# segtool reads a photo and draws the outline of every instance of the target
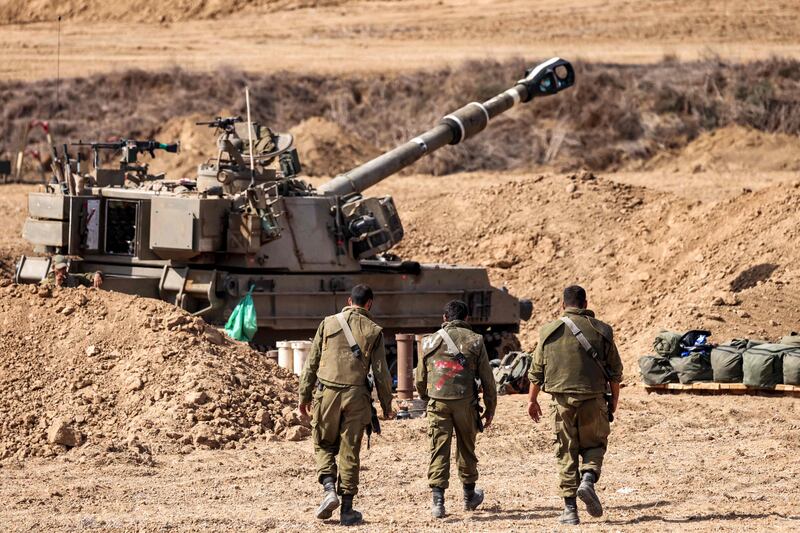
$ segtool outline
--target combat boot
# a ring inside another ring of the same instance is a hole
[[[474,511],[484,501],[484,491],[481,489],[476,489],[474,483],[469,484],[464,484],[463,488],[464,502],[464,509],[468,511]]]
[[[569,525],[580,525],[580,520],[578,514],[576,502],[576,498],[573,497],[569,498],[564,498],[565,506],[562,514],[559,519],[559,523]]]
[[[358,524],[362,521],[362,514],[359,512],[353,509],[353,494],[344,494],[342,497],[342,505],[340,517],[340,524],[347,526]]]
[[[583,473],[581,482],[577,491],[577,496],[586,506],[587,512],[593,517],[599,517],[603,515],[603,511],[601,503],[596,493],[594,486],[596,479],[595,474],[590,471]]]
[[[335,481],[333,477],[325,477],[322,481],[324,492],[323,498],[315,514],[316,518],[321,519],[327,519],[331,517],[335,509],[339,507],[340,502],[335,489]]]
[[[433,487],[432,490],[432,498],[431,513],[434,518],[443,518],[446,513],[445,509],[444,496],[444,489]]]

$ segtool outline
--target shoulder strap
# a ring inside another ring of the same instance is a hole
[[[442,338],[447,345],[450,352],[454,356],[460,353],[459,349],[453,340],[443,327],[442,329],[438,330],[437,332]]]
[[[597,352],[577,325],[567,316],[560,317],[560,319],[570,330],[584,349],[600,367],[607,381],[609,377],[606,367],[601,362]]]
[[[467,368],[467,359],[462,353],[457,346],[450,335],[446,332],[444,328],[442,328],[436,332],[442,337],[442,338],[447,345],[449,351],[452,356],[463,368]]]
[[[342,330],[353,354],[355,357],[359,357],[362,355],[362,351],[360,347],[356,341],[344,315],[344,313],[339,313],[335,315],[337,320],[342,328]]]

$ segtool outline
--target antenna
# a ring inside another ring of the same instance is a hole
[[[249,90],[246,85],[245,90],[247,114],[249,141],[250,166],[251,168],[251,179],[249,187],[253,187],[255,182],[254,164],[253,143],[253,130],[251,118],[250,107]]]
[[[60,73],[60,35],[61,21],[62,17],[58,15],[57,30],[57,74],[55,92],[55,96],[56,112],[58,111],[59,105],[59,95]]]

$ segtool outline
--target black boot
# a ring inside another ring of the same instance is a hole
[[[444,489],[433,487],[432,490],[432,496],[431,513],[434,518],[442,518],[446,515],[444,500]]]
[[[335,481],[333,477],[326,477],[322,479],[324,491],[323,498],[315,514],[316,518],[321,519],[327,519],[331,517],[335,509],[339,507],[340,502],[335,489]]]
[[[576,497],[568,497],[564,498],[565,506],[562,514],[559,519],[559,523],[570,525],[577,525],[581,523],[578,515],[576,501]]]
[[[362,521],[362,514],[359,512],[353,509],[353,494],[344,494],[342,497],[342,505],[340,517],[340,524],[347,526],[358,524]]]
[[[595,491],[594,484],[596,481],[595,473],[588,471],[583,474],[581,482],[577,491],[578,498],[586,505],[587,511],[592,517],[599,517],[603,515],[603,511],[601,503]]]
[[[469,511],[473,511],[484,501],[484,490],[475,488],[475,483],[463,484],[464,506],[465,510]]]

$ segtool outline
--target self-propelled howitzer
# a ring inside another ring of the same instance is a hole
[[[490,285],[486,269],[402,261],[387,252],[403,238],[403,228],[392,198],[362,196],[366,189],[446,145],[461,143],[486,128],[493,118],[520,103],[558,92],[574,84],[574,71],[568,62],[554,58],[532,69],[510,89],[482,103],[473,102],[444,117],[436,126],[403,144],[335,178],[316,189],[299,179],[300,163],[291,136],[233,116],[204,123],[218,131],[216,156],[199,165],[196,179],[143,179],[115,174],[111,181],[103,171],[82,177],[66,155],[46,192],[29,195],[29,215],[22,234],[41,252],[69,254],[72,272],[104,272],[104,288],[166,300],[216,323],[223,323],[241,297],[251,289],[258,316],[257,344],[273,345],[276,340],[309,338],[322,318],[342,308],[353,284],[370,284],[376,295],[373,315],[393,340],[393,333],[426,333],[439,328],[443,304],[456,297],[467,302],[475,329],[484,333],[489,349],[499,354],[513,347],[520,322],[531,317],[532,305]],[[17,281],[36,282],[47,273],[49,258],[22,257],[17,268]]]

